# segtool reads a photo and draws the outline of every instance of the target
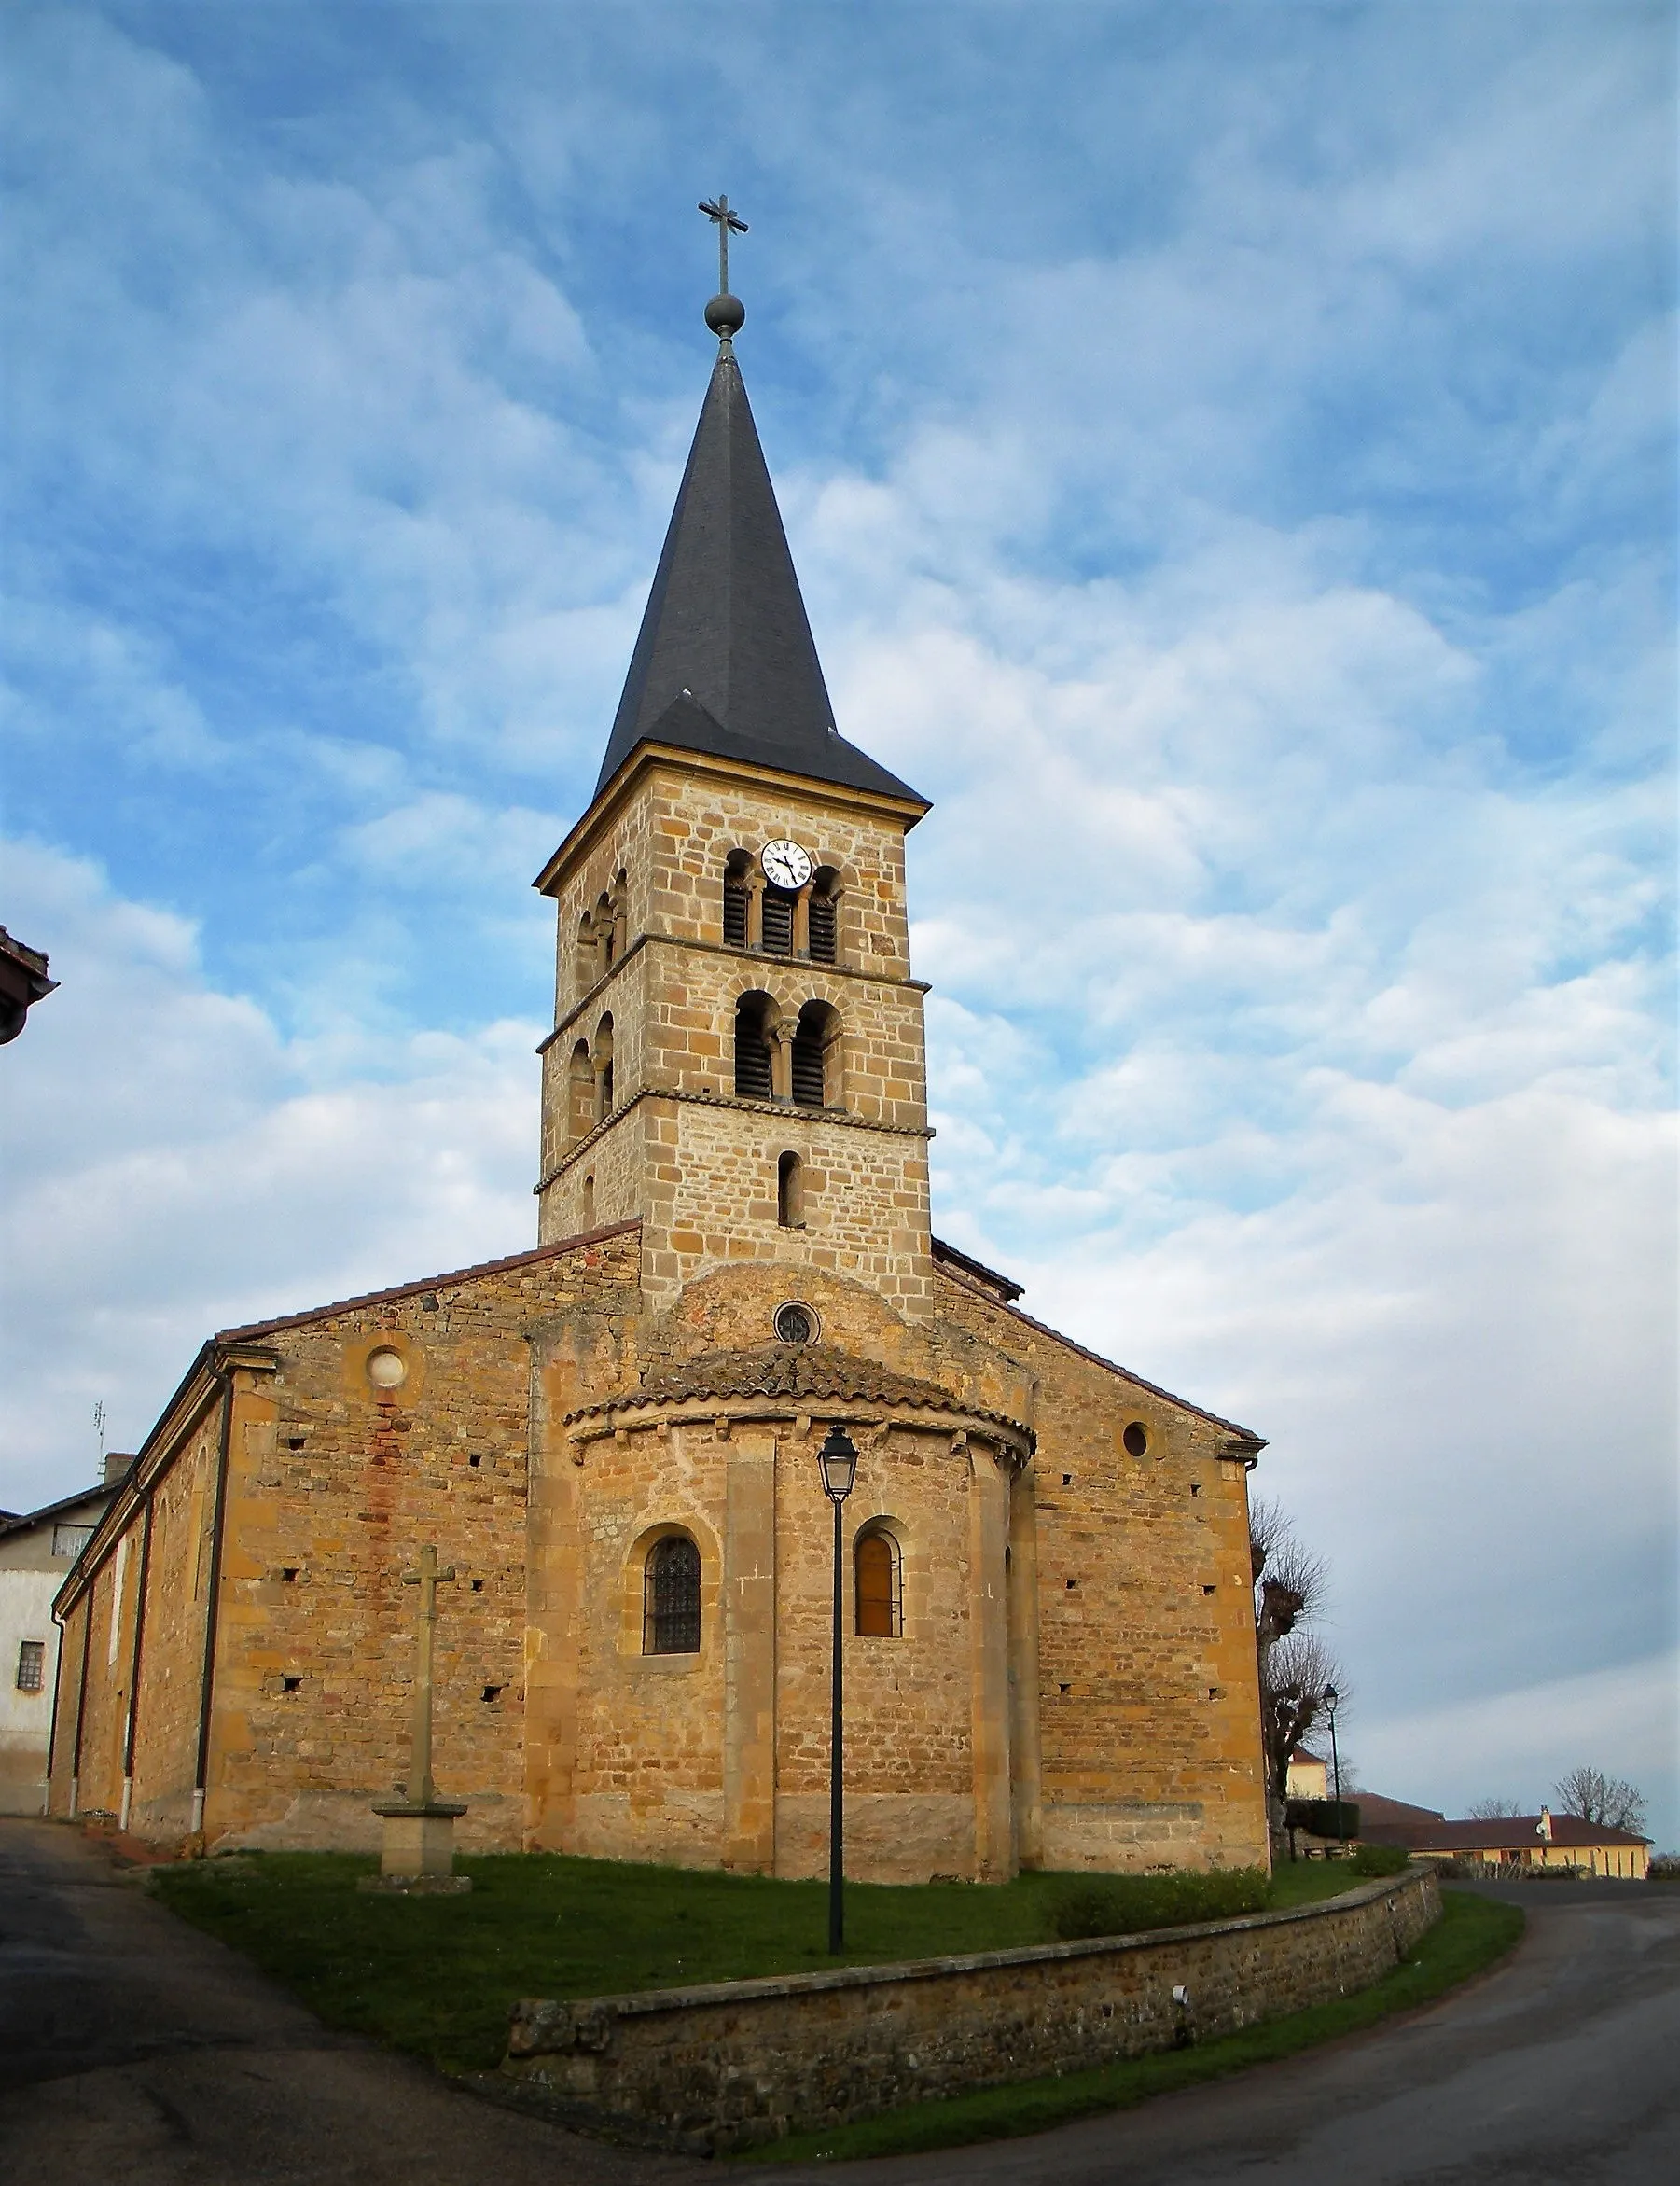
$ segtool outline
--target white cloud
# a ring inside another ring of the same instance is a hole
[[[21,936],[51,938],[51,971],[61,982],[6,1054],[4,1190],[7,1407],[0,1506],[31,1506],[80,1483],[91,1467],[93,1401],[106,1401],[113,1447],[133,1447],[201,1343],[214,1330],[513,1251],[535,1241],[530,1186],[535,1139],[535,1025],[493,1022],[467,1039],[416,1033],[379,1056],[373,1075],[345,1073],[342,1051],[286,1043],[254,1003],[215,991],[199,967],[193,933],[180,920],[112,897],[96,868],[25,843],[7,846],[8,914]]]

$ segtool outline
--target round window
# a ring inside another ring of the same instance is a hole
[[[1142,1457],[1148,1448],[1148,1439],[1144,1424],[1134,1421],[1126,1426],[1123,1436],[1124,1448],[1134,1457]]]
[[[408,1365],[400,1353],[389,1346],[382,1346],[371,1352],[367,1362],[367,1371],[370,1381],[380,1390],[391,1390],[399,1386],[407,1378]]]
[[[815,1333],[814,1317],[806,1306],[789,1302],[779,1308],[774,1317],[774,1328],[777,1338],[784,1344],[800,1344],[811,1343]]]

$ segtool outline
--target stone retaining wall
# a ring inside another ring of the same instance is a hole
[[[504,2071],[519,2093],[574,2120],[660,2145],[715,2154],[871,2115],[908,2103],[1025,2079],[1069,2072],[1215,2037],[1368,1986],[1400,1961],[1441,1911],[1437,1872],[1426,1866],[1315,1905],[1127,1937],[577,2001],[526,1999],[515,2007]]]

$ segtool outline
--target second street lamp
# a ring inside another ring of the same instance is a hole
[[[854,1485],[857,1455],[855,1446],[839,1425],[832,1426],[817,1455],[825,1492],[834,1506],[833,1571],[829,1931],[828,1952],[837,1956],[843,1950],[843,1831],[842,1675],[843,1645],[842,1507]]]
[[[1328,1713],[1332,1747],[1332,1759],[1339,1849],[1345,1845],[1336,1722],[1336,1712],[1340,1695],[1334,1685],[1326,1685],[1324,1695]]]

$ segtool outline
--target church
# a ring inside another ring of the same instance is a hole
[[[371,1849],[409,1754],[415,1594],[403,1574],[430,1544],[448,1576],[437,1592],[434,1770],[465,1850],[543,1850],[801,1877],[826,1863],[834,1528],[816,1454],[837,1426],[859,1454],[842,1519],[847,1872],[866,1880],[1006,1879],[1022,1868],[1137,1870],[1268,1862],[1246,1492],[1262,1440],[1063,1337],[1022,1311],[1020,1287],[931,1234],[923,1009],[908,946],[906,843],[929,802],[839,732],[733,345],[745,313],[727,292],[706,309],[719,348],[592,800],[535,881],[558,912],[554,1027],[543,1043],[536,1245],[527,1251],[210,1337],[154,1426],[54,1603],[62,1634],[49,1811],[106,1817],[160,1845]]]

